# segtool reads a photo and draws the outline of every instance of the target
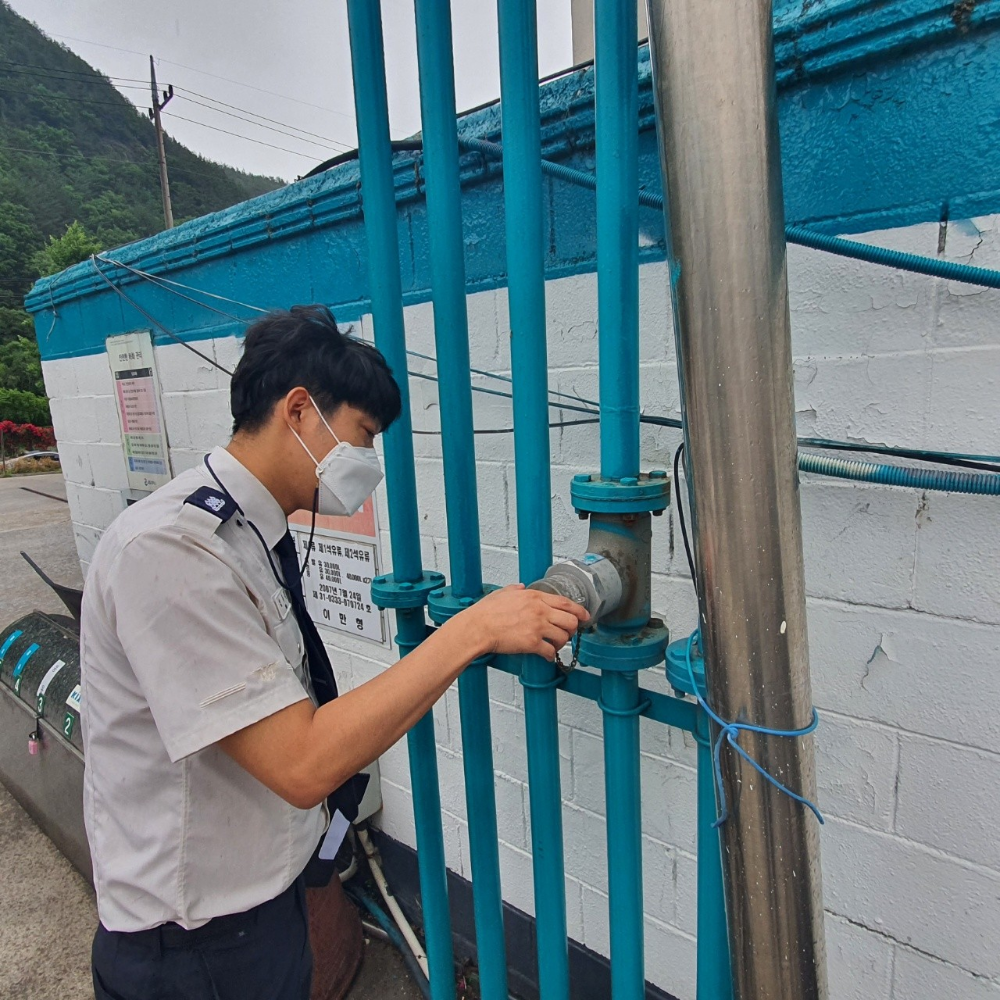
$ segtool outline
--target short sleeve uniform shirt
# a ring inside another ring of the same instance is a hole
[[[312,698],[301,635],[287,596],[267,556],[288,528],[284,512],[266,488],[228,452],[219,447],[208,457],[213,470],[241,509],[226,520],[184,500],[201,487],[219,488],[204,464],[181,475],[120,515],[104,534],[91,563],[84,594],[81,634],[81,708],[86,764],[84,806],[100,919],[109,930],[137,931],[171,921],[192,929],[219,915],[244,911],[283,892],[304,869],[328,821],[325,806],[300,811],[273,793],[216,746],[221,739],[306,698]]]

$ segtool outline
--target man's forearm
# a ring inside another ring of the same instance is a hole
[[[481,638],[471,634],[465,622],[454,619],[425,640],[420,646],[381,674],[315,711],[305,738],[306,750],[300,777],[307,799],[321,801],[331,792],[390,748],[424,716],[471,661],[485,652]]]

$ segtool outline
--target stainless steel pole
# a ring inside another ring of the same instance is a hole
[[[710,702],[721,717],[789,731],[807,726],[812,716],[807,644],[781,178],[773,60],[772,11],[770,0],[647,0],[675,325],[696,546],[696,559]],[[735,991],[740,1000],[821,1000],[827,996],[818,826],[809,812],[758,775],[732,752],[723,751],[724,780],[732,815],[723,828],[726,895]],[[780,782],[811,798],[816,790],[812,738],[791,739],[743,733],[740,743]]]

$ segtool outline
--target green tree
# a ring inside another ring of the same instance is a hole
[[[58,273],[102,250],[102,245],[97,239],[89,235],[79,221],[73,221],[61,237],[50,236],[48,245],[34,255],[33,263],[40,276],[46,276]]]
[[[0,421],[10,420],[17,424],[30,423],[39,426],[51,426],[51,418],[47,399],[43,396],[15,389],[0,388]]]
[[[34,339],[34,326],[30,316],[23,308],[0,305],[0,345],[19,338],[25,338]]]
[[[39,352],[36,341],[25,337],[19,337],[4,344],[0,344],[0,388],[18,390],[41,396],[45,395]]]

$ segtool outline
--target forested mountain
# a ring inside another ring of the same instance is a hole
[[[163,228],[154,127],[143,112],[137,111],[104,76],[0,0],[0,419],[19,419],[11,411],[12,390],[25,391],[24,350],[17,338],[33,337],[31,322],[23,310],[23,299],[34,280],[73,247],[110,248],[153,234]],[[166,143],[174,217],[178,222],[212,212],[280,186],[281,181],[249,174],[206,160],[168,137]],[[66,246],[52,247],[52,239],[62,240],[73,222],[79,223]],[[36,377],[33,391],[42,391]]]

